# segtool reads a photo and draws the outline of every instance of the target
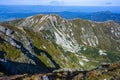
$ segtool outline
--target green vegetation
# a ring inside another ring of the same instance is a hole
[[[4,57],[5,55],[5,59],[11,60],[14,61],[18,58],[20,57],[21,51],[12,46],[5,42],[1,43],[0,44],[0,51],[1,51],[5,52]]]

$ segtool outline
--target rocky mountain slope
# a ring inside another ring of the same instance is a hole
[[[31,74],[38,73],[49,72],[55,70],[65,70],[63,71],[70,70],[90,70],[99,66],[103,64],[106,64],[116,62],[120,60],[120,24],[113,21],[99,22],[94,22],[80,19],[66,20],[61,18],[61,17],[54,15],[34,15],[36,16],[31,16],[26,18],[0,23],[0,71],[5,73],[6,74],[22,74],[27,73]]]

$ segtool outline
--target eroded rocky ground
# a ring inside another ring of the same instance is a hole
[[[49,73],[37,74],[30,74],[32,75],[28,74],[15,75],[11,76],[5,76],[4,73],[0,73],[0,80],[120,80],[120,62],[115,63],[111,64],[106,64],[98,67],[95,69],[88,71],[58,71],[60,70],[53,72]]]

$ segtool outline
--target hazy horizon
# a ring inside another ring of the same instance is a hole
[[[120,7],[120,6],[114,6],[116,5],[109,6],[105,5],[103,6],[97,5],[99,6],[95,5],[91,5],[93,6],[89,5],[85,6],[86,5],[38,5],[32,4],[34,5],[30,4],[26,4],[28,5],[23,4],[17,5],[13,4],[15,5],[11,4],[13,5],[9,4],[10,5],[3,4],[1,5],[0,3],[0,6],[59,6],[57,7],[61,6],[59,7],[63,6],[67,6],[70,7],[68,6],[79,7]]]
[[[119,9],[120,7],[120,6],[57,6],[43,5],[0,5],[0,11],[1,9],[0,13],[17,13],[15,12],[22,13],[29,13],[33,12],[31,13],[38,12],[62,12],[66,11],[71,12],[93,12],[108,11],[118,13],[120,13]]]
[[[44,5],[59,6],[120,6],[120,1],[118,0],[73,0],[75,1],[71,0],[51,0],[47,1],[43,0],[1,0],[0,3],[0,5]]]

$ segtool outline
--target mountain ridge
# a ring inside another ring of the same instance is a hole
[[[33,65],[33,72],[40,71],[47,71],[56,69],[60,69],[85,70],[89,70],[95,68],[95,67],[105,63],[110,63],[115,62],[120,60],[119,51],[120,53],[120,45],[119,47],[120,41],[119,42],[120,36],[120,24],[117,23],[113,21],[108,21],[100,23],[96,22],[79,19],[69,20],[62,19],[61,17],[54,15],[37,15],[35,16],[31,16],[26,18],[0,23],[0,41],[1,43],[0,48],[1,54],[0,56],[2,56],[0,61],[1,63],[0,65],[5,67],[8,71],[9,70],[6,66],[6,65],[13,66],[11,70],[14,69],[15,65],[14,63],[10,65],[9,65],[9,61],[18,62],[24,63],[29,65]],[[25,72],[29,73],[33,73],[31,72],[29,66],[25,65],[21,65],[23,66],[18,66],[18,68],[23,68],[20,70],[16,68],[15,67],[16,72],[13,71],[9,72],[13,74],[20,73],[25,73],[23,72],[25,69],[25,67],[28,67],[29,69],[25,71]],[[9,60],[8,63],[4,61],[8,60]],[[44,66],[42,67],[39,66]]]

